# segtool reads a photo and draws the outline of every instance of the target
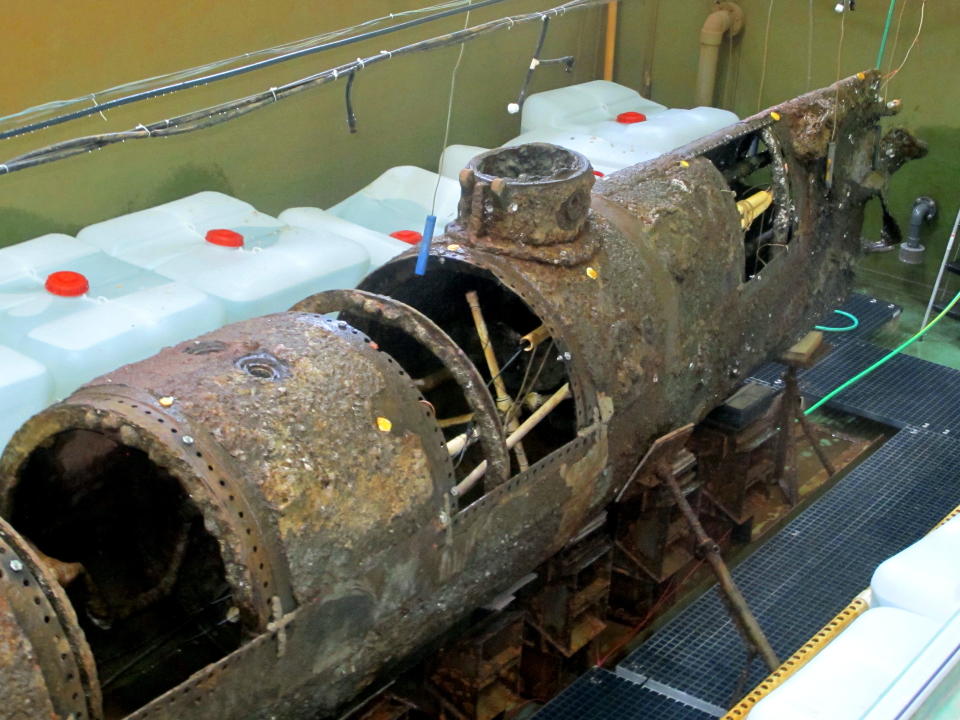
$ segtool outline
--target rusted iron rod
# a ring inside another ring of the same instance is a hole
[[[836,474],[836,470],[824,451],[819,445],[807,418],[799,411],[796,418],[800,424],[805,436],[818,458],[820,462],[831,478]]]
[[[508,449],[512,448],[535,427],[554,409],[564,400],[570,397],[570,388],[568,382],[558,390],[539,408],[533,413],[507,438],[506,443]],[[469,490],[485,474],[487,467],[487,462],[483,461],[462,481],[454,489],[454,495],[461,495]]]
[[[698,546],[716,576],[721,595],[733,620],[748,647],[760,655],[771,671],[775,670],[780,666],[780,662],[742,594],[739,590],[720,554],[719,546],[707,535],[696,514],[686,499],[672,472],[665,468],[657,468],[656,475],[670,491],[677,505],[697,539]]]
[[[513,405],[513,401],[507,391],[495,353],[490,339],[488,329],[479,302],[478,294],[473,290],[465,294],[468,302],[487,365],[491,375],[496,395],[495,401],[498,409],[502,415],[507,416]],[[518,441],[514,449],[518,465],[521,471],[525,470],[528,466],[528,462],[522,446]],[[508,420],[506,427],[508,433],[515,431],[519,424],[515,417]]]
[[[791,411],[797,419],[806,438],[830,478],[836,474],[836,470],[824,451],[819,445],[808,420],[802,411],[800,403],[801,395],[795,369],[791,369],[786,375],[785,381],[787,385],[789,397],[794,400]]]

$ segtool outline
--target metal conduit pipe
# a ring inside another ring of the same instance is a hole
[[[720,47],[725,34],[729,33],[731,37],[736,36],[742,30],[744,22],[744,14],[739,6],[731,2],[717,3],[716,8],[706,19],[700,33],[700,55],[696,89],[695,104],[699,106],[712,106],[713,101]]]

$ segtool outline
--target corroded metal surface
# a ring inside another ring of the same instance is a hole
[[[100,718],[100,690],[93,659],[75,615],[54,574],[5,521],[0,520],[0,692],[3,700],[0,717],[26,720],[34,718]]]
[[[291,718],[335,716],[412,656],[429,652],[438,636],[569,545],[603,526],[603,514],[655,437],[700,419],[735,388],[744,372],[790,344],[849,289],[865,202],[881,190],[898,148],[920,151],[902,135],[881,144],[876,121],[891,110],[877,97],[878,75],[865,74],[795,100],[648,163],[617,172],[597,184],[580,155],[541,146],[495,151],[480,158],[463,177],[459,220],[432,244],[427,276],[414,276],[412,250],[369,276],[360,292],[316,296],[295,312],[238,323],[110,374],[27,423],[0,460],[0,514],[16,518],[23,485],[39,483],[30,458],[65,452],[60,436],[79,429],[104,435],[126,450],[143,452],[178,483],[216,541],[229,592],[247,634],[177,686],[155,694],[131,718]],[[528,355],[526,372],[504,363],[505,385],[517,400],[549,395],[568,382],[572,393],[523,444],[533,464],[509,478],[499,418],[478,370],[484,358],[463,297],[477,291],[500,357],[522,357],[522,337],[542,326],[549,339]],[[432,402],[457,418],[469,408],[483,439],[452,460]],[[775,200],[771,209],[744,232],[735,201],[761,168]],[[451,490],[485,460],[501,480],[457,497]],[[409,374],[435,377],[438,359],[456,383],[440,380],[421,396]],[[100,470],[93,466],[77,483],[84,490],[97,484]],[[340,321],[314,314],[346,309]]]
[[[590,206],[590,191],[595,181],[589,162],[582,155],[551,145],[535,143],[516,147],[496,149],[476,156],[460,176],[462,192],[459,208],[460,233],[466,242],[477,245],[487,251],[512,257],[568,265],[582,261],[594,249],[591,237],[580,237]]]
[[[474,415],[480,442],[487,456],[496,484],[505,481],[509,475],[510,463],[505,447],[501,422],[493,400],[479,372],[460,347],[430,319],[413,308],[390,298],[355,290],[332,290],[312,296],[295,305],[291,310],[321,314],[348,311],[403,330],[422,344],[441,361],[461,388]]]

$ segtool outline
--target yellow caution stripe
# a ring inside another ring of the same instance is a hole
[[[862,597],[857,597],[843,610],[773,672],[759,684],[727,713],[722,720],[741,720],[747,717],[755,704],[778,687],[808,662],[856,618],[870,607]]]

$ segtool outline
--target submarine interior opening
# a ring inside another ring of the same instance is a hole
[[[174,476],[152,462],[144,451],[126,446],[102,433],[79,429],[55,435],[47,445],[34,451],[22,468],[13,497],[12,524],[46,557],[73,605],[93,653],[103,692],[106,718],[121,717],[186,679],[190,674],[236,649],[241,641],[241,630],[216,539],[205,530],[202,515]]]
[[[725,177],[734,196],[735,203],[745,202],[759,193],[770,192],[774,196],[770,205],[760,212],[744,231],[744,268],[743,281],[747,282],[757,277],[774,258],[789,245],[793,228],[788,228],[786,234],[778,234],[775,225],[775,219],[779,210],[779,192],[773,171],[774,164],[780,162],[773,150],[764,139],[762,131],[757,131],[723,144],[705,154]]]
[[[403,266],[397,262],[392,273],[380,272],[367,281],[367,289],[393,297],[416,308],[440,326],[468,356],[483,376],[495,401],[499,394],[489,368],[468,299],[469,293],[474,293],[488,331],[492,350],[498,362],[497,379],[503,381],[508,407],[498,402],[507,436],[512,423],[521,422],[569,380],[567,363],[553,339],[536,332],[544,323],[517,294],[507,288],[490,273],[463,263],[446,259],[441,263],[432,260],[428,273],[422,277],[403,272]],[[470,432],[472,418],[462,392],[432,353],[399,331],[352,317],[347,313],[344,318],[365,331],[413,377],[427,401],[431,403],[448,442],[460,434]],[[576,420],[574,402],[565,400],[521,441],[526,464],[534,463],[576,437]],[[469,443],[454,459],[458,482],[483,458],[479,444]],[[512,453],[512,473],[521,471],[517,455]]]

